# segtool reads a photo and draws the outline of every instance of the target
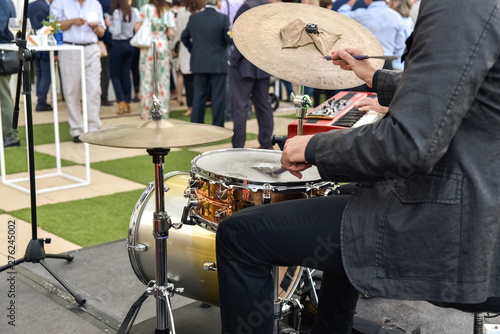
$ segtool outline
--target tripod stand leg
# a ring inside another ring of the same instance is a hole
[[[81,305],[85,304],[86,300],[83,298],[77,293],[64,281],[62,277],[61,277],[46,263],[44,259],[38,259],[39,263],[60,283],[75,299],[79,305]]]
[[[46,256],[44,257],[48,258],[65,259],[70,262],[71,261],[75,258],[71,255],[67,254],[46,254]]]
[[[136,318],[143,303],[147,298],[150,292],[146,291],[145,291],[132,306],[126,316],[117,333],[118,334],[126,334],[130,333],[131,328]]]
[[[13,262],[11,262],[8,264],[0,267],[0,272],[4,271],[8,269],[12,268],[17,265],[26,261],[26,257],[23,257],[23,258],[16,260]]]

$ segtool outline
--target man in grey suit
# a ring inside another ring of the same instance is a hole
[[[209,92],[211,90],[213,125],[224,127],[225,95],[225,86],[228,66],[226,51],[227,47],[232,41],[228,34],[229,24],[228,16],[217,12],[221,5],[221,0],[207,0],[207,4],[205,10],[195,14],[191,15],[186,28],[181,35],[181,40],[191,54],[190,64],[194,82],[193,103],[191,118],[191,122],[196,123],[204,123],[205,107]]]

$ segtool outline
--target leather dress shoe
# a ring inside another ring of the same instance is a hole
[[[83,143],[79,138],[79,136],[75,136],[74,138],[73,136],[73,142],[76,143]]]
[[[20,145],[20,140],[14,141],[5,140],[4,143],[4,148],[15,147],[19,147]]]
[[[37,104],[35,109],[37,112],[52,111],[53,109],[51,105],[47,104]]]
[[[101,101],[101,106],[113,106],[114,104],[113,102],[109,101]]]

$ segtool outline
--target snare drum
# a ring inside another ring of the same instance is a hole
[[[189,195],[190,216],[192,220],[201,225],[215,230],[221,220],[235,212],[250,206],[301,198],[314,197],[322,194],[326,188],[331,187],[333,183],[322,181],[317,169],[313,166],[302,173],[303,177],[300,179],[289,173],[273,174],[273,171],[281,167],[281,151],[249,149],[228,149],[207,152],[200,155],[192,161]]]
[[[167,279],[178,288],[184,288],[184,295],[190,298],[215,305],[219,305],[219,298],[216,265],[215,242],[215,231],[196,225],[184,225],[178,230],[170,229],[167,241]],[[145,284],[155,279],[155,264],[156,260],[155,247],[155,240],[152,234],[153,230],[153,214],[155,210],[155,191],[153,183],[143,192],[135,207],[130,222],[127,246],[132,267],[139,280]],[[190,177],[188,173],[174,172],[165,175],[165,210],[170,216],[173,223],[180,222],[184,208],[186,204],[186,199],[183,195],[190,182]],[[291,298],[299,282],[303,270],[302,266],[301,267],[280,268],[280,288],[279,297],[286,301]]]

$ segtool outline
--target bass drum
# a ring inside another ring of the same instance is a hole
[[[216,265],[215,242],[215,231],[196,225],[184,225],[179,230],[170,229],[167,241],[167,279],[177,288],[184,288],[184,296],[214,305],[219,305],[219,298]],[[141,196],[135,207],[130,220],[127,246],[130,260],[133,270],[140,281],[146,285],[155,278],[155,264],[156,260],[155,247],[155,240],[153,236],[153,214],[155,210],[155,194],[154,183],[151,183]],[[165,175],[165,209],[173,223],[180,222],[187,200],[184,196],[184,191],[188,188],[190,177],[188,173],[180,172],[173,172]],[[299,282],[303,271],[303,267],[280,267],[280,290],[279,295],[284,301],[291,298]]]

